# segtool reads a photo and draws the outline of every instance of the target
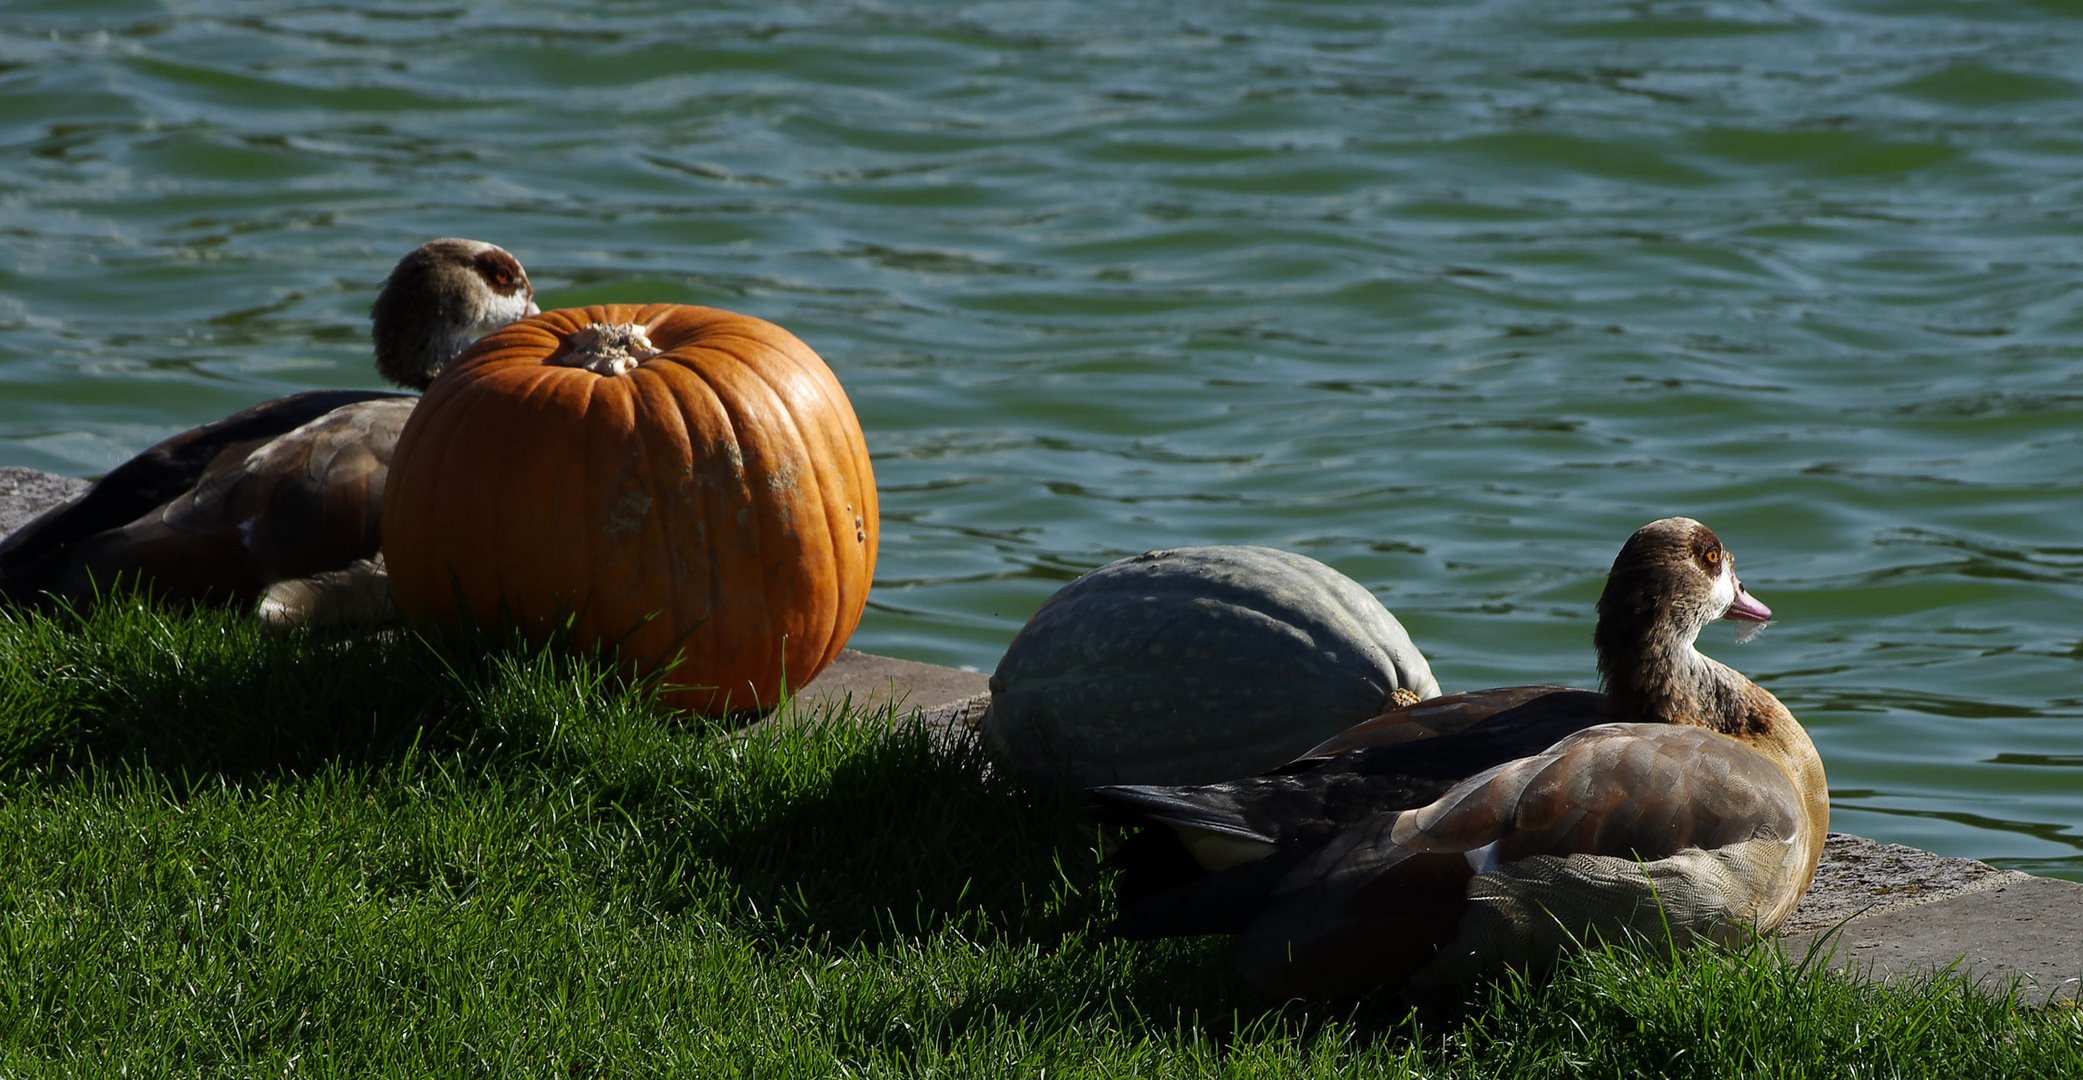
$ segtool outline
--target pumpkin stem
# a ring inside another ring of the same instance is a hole
[[[660,352],[651,342],[644,327],[636,324],[599,324],[595,323],[575,332],[566,339],[566,351],[551,358],[550,362],[564,366],[580,367],[604,376],[624,374]]]

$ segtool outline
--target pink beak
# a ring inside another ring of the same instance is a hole
[[[1750,595],[1739,580],[1735,584],[1735,596],[1722,618],[1742,621],[1763,623],[1772,619],[1772,612],[1768,607]]]

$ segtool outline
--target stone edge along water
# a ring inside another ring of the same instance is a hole
[[[1846,834],[1832,834],[1813,888],[1780,933],[1781,951],[1798,958],[1820,949],[1830,965],[1884,979],[1917,979],[1942,971],[1992,991],[2017,985],[2024,1000],[2036,1004],[2078,997],[2083,978],[2083,884],[1998,869],[1987,864]],[[988,698],[986,674],[848,650],[832,666],[796,694],[790,707],[740,733],[744,738],[777,724],[808,722],[828,714],[834,705],[851,702],[856,716],[898,724],[917,718],[943,739],[965,739]],[[0,535],[10,532],[47,507],[82,490],[86,482],[30,469],[0,466]]]

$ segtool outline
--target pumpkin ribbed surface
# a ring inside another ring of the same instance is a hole
[[[837,657],[863,612],[877,552],[878,502],[865,440],[848,399],[831,371],[807,345],[771,322],[712,308],[658,304],[596,306],[547,312],[492,333],[445,370],[418,405],[398,442],[384,495],[383,549],[400,610],[411,619],[454,625],[465,612],[482,626],[511,621],[538,638],[570,622],[573,646],[613,648],[625,666],[643,673],[669,666],[667,704],[707,715],[767,708],[789,687],[804,684]]]
[[[995,762],[1031,783],[1083,787],[1111,783],[1186,784],[1218,781],[1258,773],[1304,752],[1332,733],[1385,711],[1391,694],[1402,687],[1425,699],[1440,693],[1429,667],[1397,620],[1362,586],[1322,563],[1294,553],[1253,546],[1216,546],[1151,552],[1110,563],[1075,580],[1048,599],[1010,644],[991,681],[992,701],[979,727]]]

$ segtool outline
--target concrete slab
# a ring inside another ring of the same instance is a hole
[[[1975,860],[1946,857],[1928,851],[1835,832],[1828,837],[1825,852],[1810,891],[1779,931],[1784,936],[1820,932],[1854,917],[1873,916],[2035,879],[2019,872],[2003,870]]]
[[[1959,859],[1844,834],[1833,834],[1811,891],[1780,933],[1781,952],[1799,958],[1820,945],[1830,967],[1885,981],[1917,980],[1941,973],[1997,994],[2015,987],[2023,1001],[2040,1006],[2058,999],[2076,1000],[2083,985],[2083,884],[2002,870],[1974,860]]]
[[[1881,979],[1921,978],[1942,970],[1994,991],[2016,984],[2027,1001],[2076,1000],[2083,975],[2083,885],[2001,870],[1986,864],[1844,834],[1832,834],[1813,889],[1782,931],[1781,948],[1798,957],[1820,938],[1833,966]],[[794,707],[738,734],[747,735],[770,724],[808,722],[829,714],[834,705],[849,702],[868,715],[909,719],[914,711],[949,740],[970,738],[969,725],[988,701],[986,674],[849,650],[796,695]],[[0,468],[0,535],[85,488],[86,482],[22,468]]]
[[[1931,903],[1852,918],[1824,941],[1831,967],[1882,980],[1913,980],[1937,974],[1958,978],[1996,994],[2015,987],[2024,1003],[2043,1006],[2056,1000],[2077,1000],[2083,981],[2083,884],[2021,875],[2024,880]],[[1780,949],[1792,956],[1802,956],[1824,931],[1782,937]]]
[[[847,649],[823,672],[794,696],[792,709],[754,725],[752,731],[773,723],[800,722],[827,714],[836,706],[849,702],[870,717],[895,713],[894,719],[907,720],[914,711],[920,712],[927,728],[950,740],[970,738],[969,725],[988,703],[988,678],[986,674]]]
[[[881,712],[894,705],[902,710],[937,709],[988,694],[986,674],[845,649],[834,663],[795,695],[798,709],[823,709],[848,700],[857,708]]]
[[[87,481],[20,467],[0,467],[0,536],[6,535],[35,517],[48,507],[73,497],[90,486]]]

